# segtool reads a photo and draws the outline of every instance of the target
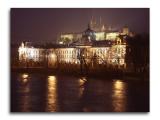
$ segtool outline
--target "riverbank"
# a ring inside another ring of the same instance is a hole
[[[135,80],[149,81],[149,73],[142,73],[128,72],[120,70],[103,70],[99,71],[97,70],[87,71],[83,73],[81,73],[79,69],[79,71],[72,69],[74,70],[68,69],[63,70],[61,69],[45,68],[11,68],[11,72],[16,73],[14,72],[19,73],[33,73],[50,74],[62,75],[71,76],[80,77],[84,76],[90,78],[99,78],[103,79],[108,78],[120,79]]]

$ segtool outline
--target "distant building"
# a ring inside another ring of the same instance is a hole
[[[37,48],[33,47],[32,43],[28,42],[22,42],[21,45],[18,50],[19,56],[19,60],[22,61],[34,61],[35,62],[44,60],[44,48]]]
[[[57,67],[57,64],[81,64],[83,60],[84,63],[94,67],[94,65],[98,64],[102,64],[123,67],[124,69],[126,66],[125,58],[126,52],[126,38],[129,34],[129,29],[125,27],[126,28],[123,28],[122,32],[107,30],[106,29],[104,25],[102,25],[101,29],[96,28],[97,32],[91,28],[95,28],[95,23],[91,22],[88,26],[88,27],[84,32],[80,33],[71,34],[71,33],[67,34],[63,34],[59,37],[62,38],[58,42],[59,47],[43,48],[36,48],[32,46],[27,43],[22,43],[20,47],[19,48],[19,60],[21,61],[28,60],[32,60],[36,62],[43,60],[47,60],[48,67]]]
[[[121,31],[121,32],[118,30],[114,30],[110,27],[107,28],[103,23],[102,25],[101,19],[100,17],[100,21],[99,23],[92,19],[89,24],[91,29],[94,31],[95,39],[97,41],[110,40],[114,40],[120,35],[127,35],[129,36],[134,34],[128,30],[130,29],[126,26],[123,27]],[[60,36],[60,37],[57,42],[59,44],[70,44],[74,42],[78,41],[82,38],[83,32],[79,32],[81,33],[62,33]]]

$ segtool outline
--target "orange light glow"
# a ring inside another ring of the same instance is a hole
[[[113,101],[112,99],[113,103],[112,101],[114,111],[117,112],[122,112],[126,110],[126,84],[121,80],[115,80],[113,83],[113,92],[112,97]]]
[[[23,75],[22,73],[22,78],[25,79],[26,79],[30,76],[29,75],[24,73]]]
[[[55,112],[57,108],[57,107],[56,101],[57,103],[56,99],[57,100],[56,96],[57,98],[57,92],[56,91],[57,87],[56,89],[57,80],[55,76],[48,76],[48,80],[47,78],[48,82],[47,87],[48,88],[47,95],[47,104],[46,111]]]

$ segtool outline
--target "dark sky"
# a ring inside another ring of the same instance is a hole
[[[92,17],[93,16],[98,21],[100,17],[102,18],[102,22],[107,26],[111,26],[115,28],[119,29],[125,25],[129,26],[129,28],[133,31],[137,33],[141,33],[144,32],[149,33],[149,9],[147,8],[90,8],[86,9],[82,8],[37,8],[12,8],[11,11],[11,41],[12,43],[24,41],[39,42],[51,42],[55,41],[59,34],[65,32],[79,32],[84,31],[87,27],[87,25]]]

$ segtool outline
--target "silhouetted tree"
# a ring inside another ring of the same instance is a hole
[[[137,35],[133,37],[128,37],[126,43],[127,41],[127,46],[128,44],[127,49],[126,60],[127,64],[129,64],[133,63],[134,68],[135,72],[143,72],[148,69],[147,66],[149,66],[149,35],[147,34],[143,34],[145,35]]]

